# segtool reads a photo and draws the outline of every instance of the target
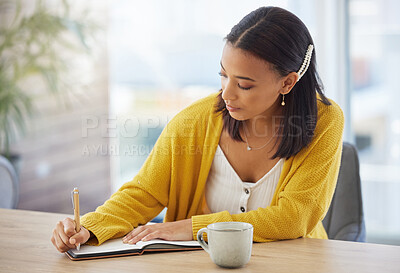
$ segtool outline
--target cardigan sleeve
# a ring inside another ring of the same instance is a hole
[[[169,149],[171,138],[168,134],[168,125],[158,139],[152,151],[137,175],[131,181],[126,183],[102,205],[98,207],[95,211],[84,215],[81,220],[82,225],[96,236],[87,243],[94,245],[99,245],[109,239],[117,238],[123,236],[139,225],[145,224],[156,216],[168,203],[168,195],[171,167],[171,154]]]
[[[164,207],[168,207],[167,216],[173,212],[181,212],[167,220],[171,221],[184,218],[195,213],[189,210],[189,199],[193,201],[196,192],[200,201],[201,190],[195,191],[197,187],[192,183],[183,183],[187,181],[195,181],[194,177],[198,176],[199,170],[195,171],[195,166],[199,169],[203,162],[201,152],[193,151],[196,156],[192,155],[191,147],[202,147],[202,142],[195,142],[205,138],[207,122],[212,112],[215,99],[217,94],[212,94],[199,100],[176,115],[166,126],[157,141],[153,149],[137,175],[131,181],[126,183],[101,206],[97,208],[95,212],[88,213],[82,217],[81,224],[96,236],[87,243],[92,244],[100,244],[109,239],[121,237],[139,225],[143,225],[155,217]]]
[[[283,239],[291,239],[303,237],[312,232],[328,211],[335,188],[340,164],[342,145],[342,137],[344,122],[343,114],[340,108],[335,104],[330,106],[326,106],[318,120],[313,141],[290,160],[292,164],[285,164],[283,171],[287,176],[279,178],[284,181],[277,190],[275,200],[269,206],[244,213],[231,215],[226,211],[211,214],[192,216],[192,223],[193,237],[196,238],[197,231],[209,224],[217,222],[236,221],[251,223],[254,227],[254,241],[261,242]]]

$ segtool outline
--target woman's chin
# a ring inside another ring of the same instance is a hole
[[[240,121],[246,120],[246,118],[242,115],[238,115],[237,113],[233,112],[229,112],[230,116],[234,119]]]

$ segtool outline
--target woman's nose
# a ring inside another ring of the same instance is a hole
[[[226,101],[231,101],[236,99],[236,94],[234,89],[228,81],[225,86],[222,86],[222,98]]]

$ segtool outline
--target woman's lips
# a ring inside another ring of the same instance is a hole
[[[236,108],[229,105],[226,105],[227,110],[230,112],[234,112],[239,110],[241,108]]]

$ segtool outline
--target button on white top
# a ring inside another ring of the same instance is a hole
[[[213,213],[227,210],[229,213],[234,214],[255,210],[260,207],[264,208],[270,205],[274,193],[279,180],[282,169],[284,163],[284,159],[280,159],[274,167],[259,180],[255,183],[243,182],[232,167],[219,146],[218,146],[206,183],[206,199],[208,207]]]

